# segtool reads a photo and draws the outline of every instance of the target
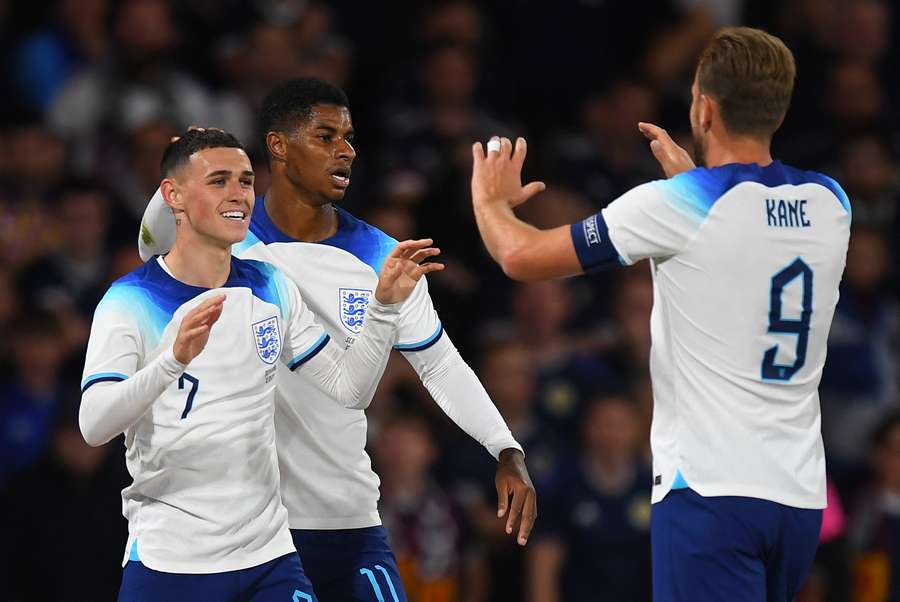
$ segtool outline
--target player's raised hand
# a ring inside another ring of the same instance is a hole
[[[537,516],[537,508],[536,493],[525,464],[523,454],[515,449],[505,449],[500,455],[495,481],[498,497],[498,518],[506,518],[505,531],[511,535],[519,522],[517,541],[523,547],[527,542]]]
[[[473,170],[471,183],[473,202],[476,208],[480,205],[495,203],[507,203],[511,208],[523,203],[546,188],[544,182],[536,181],[522,186],[521,179],[522,169],[527,152],[527,144],[524,138],[518,137],[514,149],[511,141],[507,137],[500,138],[495,136],[487,143],[487,155],[480,142],[473,143]]]
[[[428,273],[444,269],[443,264],[422,262],[439,254],[440,249],[431,247],[433,239],[422,239],[401,241],[388,256],[383,264],[375,294],[376,299],[380,302],[386,304],[400,303],[409,297],[420,278]]]
[[[182,364],[189,364],[204,349],[209,337],[211,328],[221,315],[226,295],[218,295],[203,302],[187,313],[181,322],[173,348],[174,357]]]
[[[650,123],[638,122],[639,131],[650,141],[650,149],[654,156],[660,164],[667,178],[692,169],[696,167],[693,160],[688,152],[678,145],[674,141],[664,129]]]

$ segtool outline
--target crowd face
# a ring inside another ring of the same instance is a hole
[[[436,451],[432,442],[426,426],[416,419],[397,419],[386,427],[379,440],[377,448],[377,455],[380,472],[387,478],[401,483],[410,483],[424,478],[434,458]]]
[[[887,273],[889,259],[887,246],[883,237],[876,232],[863,230],[858,230],[852,234],[848,251],[844,279],[846,283],[859,292],[870,292],[877,288],[884,280]]]
[[[76,257],[92,257],[102,252],[108,225],[108,205],[107,200],[101,193],[84,192],[70,194],[63,199],[60,213],[63,238],[66,252]]]

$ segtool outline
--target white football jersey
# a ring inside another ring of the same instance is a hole
[[[660,502],[673,485],[690,487],[703,496],[743,496],[764,499],[799,508],[822,508],[826,506],[825,463],[821,434],[818,388],[826,355],[826,345],[845,262],[851,220],[849,200],[838,184],[822,174],[797,170],[776,161],[764,168],[754,164],[732,164],[710,169],[698,168],[666,180],[648,183],[629,191],[598,214],[572,227],[573,239],[586,270],[592,267],[590,258],[609,243],[625,265],[650,257],[654,286],[654,305],[651,320],[652,347],[650,365],[654,397],[654,410],[651,437],[655,479],[652,502]]]
[[[340,407],[302,375],[279,367],[275,426],[281,475],[282,498],[288,510],[291,529],[347,529],[368,527],[382,524],[377,509],[380,482],[365,451],[367,423],[364,411]],[[261,259],[279,267],[303,292],[303,298],[335,343],[351,346],[362,328],[367,305],[375,290],[382,263],[398,241],[337,207],[338,232],[330,238],[314,243],[300,242],[284,234],[273,224],[266,211],[264,199],[259,196],[253,211],[250,230],[244,242],[234,245],[233,252],[241,257]],[[434,309],[423,278],[402,308],[398,321],[395,348],[406,351],[426,349],[443,335],[443,327]],[[364,395],[366,404],[375,393],[374,387]]]
[[[255,566],[294,551],[285,509],[279,497],[279,477],[273,420],[275,372],[287,363],[295,368],[315,355],[329,341],[326,333],[303,304],[296,288],[280,271],[265,263],[232,258],[231,272],[224,286],[213,290],[185,285],[171,276],[160,259],[154,259],[113,284],[100,302],[94,315],[84,371],[83,391],[100,382],[125,380],[173,345],[182,318],[189,310],[212,296],[226,294],[222,315],[212,329],[207,346],[125,434],[127,468],[135,481],[123,491],[123,512],[129,523],[129,538],[124,562],[135,555],[150,569],[188,574],[222,572]]]

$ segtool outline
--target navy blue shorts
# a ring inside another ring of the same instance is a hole
[[[160,572],[146,567],[139,561],[130,560],[124,568],[122,582],[118,598],[119,602],[171,602],[207,600],[219,602],[312,602],[318,600],[313,594],[312,585],[304,573],[299,557],[292,553],[251,568],[220,573],[204,574],[188,574]]]
[[[807,577],[817,549],[822,517],[822,510],[799,509],[756,498],[725,496],[704,498],[689,488],[670,491],[662,501],[653,505],[651,525],[653,572],[653,602],[792,602]]]
[[[307,575],[313,584],[319,602],[407,602],[407,597],[402,584],[394,555],[388,543],[386,531],[382,525],[368,528],[337,530],[291,530],[293,538]]]

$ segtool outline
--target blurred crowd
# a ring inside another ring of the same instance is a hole
[[[596,212],[629,187],[662,176],[635,124],[654,120],[689,147],[689,90],[695,58],[714,28],[737,23],[761,27],[781,36],[797,56],[798,75],[792,107],[775,142],[775,155],[786,163],[827,173],[843,183],[853,205],[853,232],[820,391],[831,496],[815,567],[802,601],[900,601],[900,319],[896,282],[900,185],[900,7],[887,0],[530,0],[356,2],[349,0],[62,0],[39,2],[0,0],[0,42],[5,93],[0,96],[0,590],[5,601],[114,600],[127,530],[118,493],[127,483],[121,438],[99,448],[86,447],[78,430],[79,380],[93,309],[110,282],[139,264],[135,241],[142,210],[159,183],[159,159],[170,138],[192,124],[221,127],[235,134],[250,149],[260,194],[267,188],[267,168],[254,113],[271,85],[290,77],[311,74],[341,85],[350,98],[359,151],[345,208],[399,239],[428,235],[442,248],[447,269],[430,277],[430,290],[447,331],[478,374],[521,444],[539,495],[539,520],[527,548],[519,549],[496,518],[493,459],[444,417],[402,358],[392,358],[369,414],[369,450],[382,480],[381,510],[411,601],[641,602],[650,599],[648,429],[653,408],[648,369],[651,279],[646,265],[563,282],[515,285],[491,262],[478,238],[469,203],[470,143],[496,134],[528,137],[527,178],[547,181],[549,190],[521,209],[522,217],[543,228],[567,223]]]

